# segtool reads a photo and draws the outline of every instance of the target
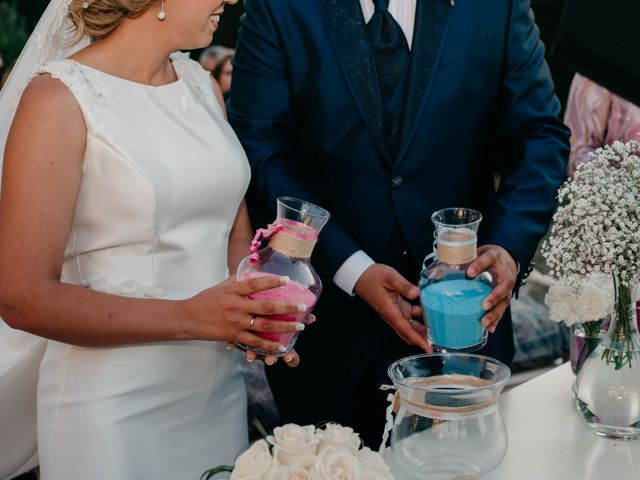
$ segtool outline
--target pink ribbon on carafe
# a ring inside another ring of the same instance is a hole
[[[308,225],[289,219],[277,219],[274,223],[270,224],[265,228],[257,230],[251,244],[249,262],[254,265],[258,263],[259,259],[258,250],[264,240],[268,240],[278,233],[283,232],[288,236],[304,242],[317,242],[318,232],[313,228]]]

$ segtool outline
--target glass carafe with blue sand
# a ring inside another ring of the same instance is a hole
[[[469,352],[477,350],[484,346],[487,340],[487,330],[481,325],[481,320],[485,313],[482,304],[493,288],[490,273],[484,272],[474,278],[469,278],[466,273],[468,267],[477,257],[477,231],[483,216],[478,211],[466,208],[447,208],[434,213],[431,218],[434,223],[436,239],[434,253],[426,257],[419,283],[421,305],[424,313],[428,339],[437,350]]]

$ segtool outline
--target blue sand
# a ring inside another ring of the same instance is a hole
[[[477,345],[484,340],[485,331],[480,322],[485,312],[481,305],[493,288],[482,280],[462,278],[464,279],[446,280],[428,285],[421,292],[421,301],[427,320],[433,342],[438,346],[445,349],[463,349]]]

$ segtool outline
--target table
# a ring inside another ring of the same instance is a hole
[[[571,386],[574,379],[569,364],[566,363],[523,384],[504,394],[501,399],[500,408],[506,424],[509,437],[509,448],[505,459],[495,471],[486,476],[486,480],[514,480],[518,479],[567,480],[640,480],[640,440],[630,441],[611,440],[598,436],[589,429],[576,411]]]
[[[628,441],[611,440],[598,436],[590,430],[579,416],[575,408],[571,386],[574,378],[569,365],[565,363],[503,394],[500,403],[501,411],[507,427],[509,442],[509,447],[504,461],[482,480],[640,480],[640,440]],[[395,471],[397,480],[403,480]]]

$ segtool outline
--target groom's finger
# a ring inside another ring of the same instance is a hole
[[[396,303],[395,306],[388,308],[382,313],[384,317],[397,334],[408,344],[417,346],[428,352],[432,352],[431,347],[425,338],[419,333],[413,329],[410,322],[403,315],[399,307]]]
[[[491,309],[497,304],[507,297],[510,298],[515,282],[506,280],[504,281],[500,281],[492,291],[485,299],[482,304],[482,308],[486,311]]]
[[[408,281],[401,275],[395,270],[390,270],[387,274],[387,282],[390,288],[409,300],[415,300],[419,295],[419,291],[417,287]]]
[[[468,267],[466,272],[468,276],[474,278],[482,272],[487,270],[498,261],[498,255],[495,250],[491,249],[487,249],[482,252]]]

